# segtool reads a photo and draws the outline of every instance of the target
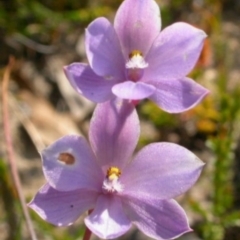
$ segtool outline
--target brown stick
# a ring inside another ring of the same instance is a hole
[[[83,240],[90,240],[91,234],[92,233],[87,227],[86,225],[86,229],[84,235]],[[88,215],[90,215],[92,213],[93,209],[89,209],[91,210],[88,210]]]
[[[3,109],[2,107],[3,115],[3,124],[5,141],[6,141],[7,154],[9,161],[10,168],[14,183],[17,190],[20,201],[26,221],[29,232],[32,240],[37,240],[36,234],[35,234],[32,223],[26,204],[22,190],[21,184],[17,169],[16,164],[14,157],[14,153],[12,144],[11,133],[9,123],[8,99],[8,84],[10,76],[10,74],[14,64],[14,58],[10,56],[9,62],[7,66],[3,76],[2,89],[2,97]]]
[[[92,233],[86,226],[86,229],[84,235],[83,240],[90,240],[91,234]]]

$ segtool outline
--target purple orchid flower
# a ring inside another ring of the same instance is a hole
[[[139,136],[139,119],[133,105],[123,101],[115,103],[116,100],[100,104],[96,108],[90,124],[89,145],[86,140],[82,137],[72,135],[61,138],[42,152],[43,170],[48,183],[43,186],[29,205],[34,210],[45,220],[58,226],[67,226],[73,223],[82,214],[88,210],[93,209],[90,215],[85,218],[85,224],[91,231],[101,238],[106,239],[116,238],[128,231],[132,224],[147,235],[155,239],[173,239],[191,230],[185,212],[173,198],[187,191],[196,181],[201,173],[203,162],[187,149],[172,143],[153,143],[142,149],[131,161],[133,152],[136,146]]]
[[[113,27],[107,19],[102,17],[97,19],[90,24],[86,30],[86,39],[85,43],[87,56],[90,66],[83,63],[75,63],[64,67],[65,74],[74,88],[81,94],[93,101],[99,103],[112,99],[116,96],[123,99],[138,100],[148,98],[155,102],[159,107],[168,112],[173,113],[177,113],[185,111],[195,106],[207,95],[209,91],[186,76],[194,67],[199,57],[206,35],[203,31],[183,22],[176,23],[166,28],[160,33],[161,23],[159,8],[155,1],[151,0],[125,0],[117,11]]]

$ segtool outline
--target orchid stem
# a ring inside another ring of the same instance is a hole
[[[91,230],[89,230],[86,226],[86,229],[84,235],[83,240],[90,240],[91,234],[92,234]],[[88,210],[88,215],[90,215],[92,213],[93,209],[89,209],[91,210]]]
[[[5,71],[3,76],[2,89],[3,117],[3,122],[4,134],[6,143],[7,153],[9,161],[10,168],[13,179],[20,201],[26,221],[29,232],[32,240],[36,240],[37,239],[34,231],[33,226],[26,204],[22,190],[22,188],[18,173],[14,156],[13,146],[12,143],[10,127],[9,122],[8,98],[8,84],[10,76],[10,74],[14,64],[14,58],[10,57],[8,66],[7,67]]]
[[[91,234],[92,233],[86,226],[86,229],[84,235],[83,240],[90,240]]]

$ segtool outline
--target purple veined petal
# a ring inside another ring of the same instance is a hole
[[[156,75],[160,79],[176,78],[180,78],[184,77],[192,70],[196,63],[200,55],[206,35],[203,31],[188,24],[180,22],[181,23],[176,23],[164,29],[155,40],[146,58],[149,65],[145,70],[145,78],[150,79],[156,79]]]
[[[43,167],[43,171],[46,178],[50,185],[54,188],[60,191],[70,191],[78,189],[85,189],[97,191],[101,191],[102,183],[104,176],[102,171],[99,166],[91,149],[85,139],[82,137],[74,135],[69,135],[63,137],[45,149],[42,153]]]
[[[205,96],[210,92],[205,88],[191,79],[189,78],[184,78],[182,79],[173,79],[175,80],[170,79],[157,81],[150,81],[151,84],[156,87],[156,91],[149,98],[157,104],[161,108],[166,111],[170,113],[180,113],[188,110],[194,107],[202,101]]]
[[[84,96],[90,100],[98,103],[107,101],[108,100],[114,97],[111,90],[112,86],[116,83],[116,80],[109,80],[99,76],[95,74],[91,68],[87,65],[83,63],[73,63],[69,65],[64,67],[64,72],[70,83],[76,91]]]
[[[155,92],[156,88],[153,86],[147,83],[140,82],[124,81],[126,82],[119,83],[113,86],[112,91],[117,97],[124,99],[134,100],[138,100],[146,98],[150,96]]]
[[[170,200],[144,199],[128,198],[130,199],[122,199],[123,207],[127,215],[132,222],[141,231],[146,235],[154,239],[174,239],[178,237],[187,232],[191,231],[188,221],[187,217],[184,211],[175,200]]]
[[[137,1],[133,0],[125,0],[121,5],[118,10],[115,17],[114,26],[119,37],[123,50],[126,59],[127,59],[131,51],[136,50],[141,51],[145,57],[155,38],[158,36],[161,26],[160,12],[157,3],[153,0],[141,0]]]
[[[101,195],[98,199],[95,207],[92,213],[85,219],[85,223],[88,228],[96,235],[101,238],[105,239],[109,239],[116,238],[122,235],[129,230],[131,226],[131,222],[129,220],[126,216],[123,210],[121,201],[118,197],[111,195]]]
[[[163,142],[164,143],[154,143],[148,145],[140,151],[134,159],[124,170],[120,178],[121,183],[124,187],[122,195],[141,197],[146,197],[162,199],[168,199],[173,198],[187,191],[197,180],[202,170],[204,163],[196,156],[191,152],[185,148],[176,144]]]
[[[92,68],[97,75],[105,77],[109,79],[114,78],[119,80],[125,78],[125,61],[122,54],[120,44],[117,36],[115,30],[109,21],[105,18],[102,17],[95,20],[90,24],[86,30],[86,39],[85,44],[88,60]]]
[[[39,191],[36,195],[34,199],[30,202],[28,206],[34,210],[41,218],[55,225],[60,226],[66,226],[70,225],[79,218],[81,214],[88,210],[93,208],[97,200],[98,193],[84,190],[79,190],[63,192],[58,191],[53,188],[48,184],[45,184]]]
[[[131,103],[117,99],[115,100],[100,104],[97,105],[90,123],[89,136],[90,142],[93,150],[98,159],[99,165],[107,167],[114,166],[118,167],[122,170],[130,159],[135,148],[138,140],[140,131],[139,120],[138,116],[134,107]]]

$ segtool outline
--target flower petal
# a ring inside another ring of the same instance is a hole
[[[125,76],[125,62],[121,50],[120,44],[117,36],[115,30],[109,21],[105,18],[102,17],[97,19],[90,24],[86,30],[86,39],[85,43],[87,56],[90,64],[95,73],[101,76],[111,78],[111,77],[119,79],[123,79]]]
[[[156,91],[149,98],[157,104],[161,108],[166,111],[170,113],[178,113],[189,110],[198,104],[209,92],[208,90],[197,83],[191,79],[187,78],[172,80],[171,79],[152,82],[150,83],[156,87]]]
[[[79,218],[81,214],[90,209],[94,207],[97,200],[98,193],[94,192],[81,190],[62,192],[58,191],[53,188],[48,184],[45,184],[39,191],[33,200],[29,203],[29,207],[33,209],[41,218],[55,225],[60,226],[66,226],[70,225]]]
[[[115,85],[112,89],[112,92],[118,97],[124,99],[137,100],[146,98],[153,94],[155,90],[155,87],[149,84],[144,83],[142,82],[138,82],[126,81]]]
[[[161,26],[160,12],[157,3],[153,0],[141,0],[137,1],[133,0],[125,0],[121,5],[118,10],[115,17],[114,26],[119,37],[123,50],[126,59],[128,59],[129,53],[134,50],[138,50],[142,52],[144,57],[146,55],[152,44],[155,39],[159,33]]]
[[[42,152],[43,168],[44,173],[47,180],[52,187],[60,191],[70,191],[78,189],[86,189],[98,191],[101,187],[104,176],[102,171],[98,165],[94,155],[85,139],[81,137],[73,135],[69,135],[62,138],[58,140],[47,148]]]
[[[185,77],[194,67],[200,55],[206,35],[203,31],[196,28],[188,24],[184,23],[176,23],[164,29],[159,35],[154,42],[150,51],[146,58],[149,65],[145,70],[145,78],[149,79],[156,79],[157,75],[158,79],[179,78]]]
[[[168,200],[146,199],[136,199],[132,198],[122,200],[124,209],[127,215],[134,225],[135,224],[138,228],[138,229],[148,236],[155,239],[172,239],[176,238],[185,233],[191,231],[189,226],[187,217],[184,211],[175,200]]]
[[[199,176],[203,167],[204,163],[191,152],[185,148],[173,143],[154,143],[147,146],[140,151],[132,162],[124,170],[120,178],[121,183],[124,187],[122,194],[130,196],[139,196],[138,198],[144,196],[161,199],[167,199],[175,197],[185,192],[195,183]]]
[[[90,100],[98,103],[107,101],[108,100],[114,97],[114,96],[111,91],[112,86],[116,83],[115,80],[108,80],[99,76],[95,74],[91,68],[87,65],[83,63],[73,63],[69,65],[64,67],[64,71],[69,81],[75,90]]]
[[[119,198],[112,195],[102,195],[98,198],[96,206],[91,214],[85,219],[85,223],[88,228],[95,234],[99,237],[105,239],[109,239],[116,238],[122,235],[129,230],[131,226],[131,222],[129,220],[126,216],[123,210],[121,201]]]
[[[99,165],[108,167],[113,166],[120,167],[118,168],[123,169],[126,164],[129,160],[136,146],[139,136],[140,129],[138,116],[134,107],[132,104],[126,101],[121,101],[116,99],[116,100],[97,105],[90,123],[89,136],[90,142],[93,150],[99,161]]]

